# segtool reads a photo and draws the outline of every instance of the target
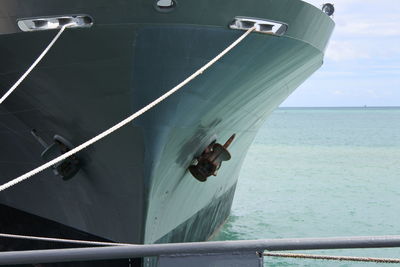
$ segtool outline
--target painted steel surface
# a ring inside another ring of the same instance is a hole
[[[243,32],[227,28],[234,16],[251,16],[286,22],[289,26],[286,36],[280,37],[262,34],[253,34],[228,55],[183,90],[120,131],[96,144],[78,155],[83,164],[82,169],[72,180],[64,181],[56,177],[48,170],[0,195],[0,203],[34,214],[109,240],[136,243],[201,241],[207,239],[223,222],[228,216],[239,171],[247,150],[262,122],[292,91],[321,66],[325,47],[333,28],[332,20],[315,7],[300,1],[289,0],[207,1],[180,1],[175,10],[169,13],[160,13],[155,10],[152,1],[44,0],[0,0],[0,86],[0,94],[15,81],[54,35],[53,31],[21,33],[15,22],[18,18],[48,15],[87,14],[94,18],[94,26],[89,29],[69,29],[43,61],[0,109],[0,183],[4,182],[41,164],[41,147],[29,134],[34,128],[48,142],[56,134],[60,134],[76,145],[83,142],[144,106],[177,84],[216,55]],[[229,150],[233,158],[222,165],[217,177],[212,177],[204,184],[194,179],[187,170],[193,158],[215,139],[222,143],[233,134],[237,135]]]

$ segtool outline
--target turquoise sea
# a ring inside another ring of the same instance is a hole
[[[400,235],[400,108],[280,108],[272,114],[263,126],[249,151],[241,173],[231,215],[224,227],[215,240],[226,240],[276,238],[355,236],[374,235]],[[389,264],[373,264],[290,259],[268,258],[264,266],[393,266]],[[302,253],[361,256],[400,258],[400,249],[387,249],[308,251]]]

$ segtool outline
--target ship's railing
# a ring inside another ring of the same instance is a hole
[[[335,249],[374,248],[387,248],[400,247],[400,236],[371,236],[369,237],[314,238],[290,239],[273,239],[246,241],[227,241],[184,243],[112,246],[81,248],[59,249],[26,251],[4,252],[0,252],[0,265],[8,265],[46,263],[102,260],[123,259],[127,259],[149,257],[158,257],[158,267],[177,266],[189,266],[193,267],[200,266],[263,266],[264,262],[263,259],[265,255],[270,256],[277,256],[272,251],[318,250]],[[398,259],[382,259],[389,263],[399,261]],[[362,258],[369,259],[373,260],[373,258]]]

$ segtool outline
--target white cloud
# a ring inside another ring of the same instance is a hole
[[[353,71],[331,71],[320,70],[316,75],[319,79],[330,79],[340,77],[354,77],[357,73]]]
[[[332,92],[334,93],[332,94],[337,95],[344,95],[344,92],[341,90],[336,90]]]
[[[362,59],[383,58],[387,58],[400,56],[400,6],[398,0],[334,0],[336,10],[334,20],[336,23],[336,27],[326,54],[327,58],[337,61],[345,61]],[[326,0],[309,0],[308,2],[320,7]]]
[[[351,60],[360,59],[366,59],[370,58],[370,53],[361,47],[360,48],[357,44],[347,41],[331,41],[328,48],[326,52],[326,57],[335,61]]]
[[[323,3],[329,2],[334,3],[336,11],[333,18],[336,25],[331,41],[326,52],[324,66],[293,95],[283,104],[289,106],[341,106],[382,105],[400,106],[400,0],[306,0],[310,3],[320,8]]]
[[[345,23],[344,23],[337,28],[340,34],[345,34],[353,36],[351,37],[358,36],[378,37],[393,36],[400,36],[400,29],[398,26],[398,22],[389,22],[381,18],[381,20],[366,19],[362,19],[358,18],[359,19],[354,19]]]
[[[336,11],[333,18],[336,23],[335,36],[350,35],[353,37],[360,36],[367,36],[371,37],[378,36],[400,36],[400,27],[398,26],[400,23],[400,6],[398,0],[336,0],[331,2],[335,4]],[[318,7],[330,0],[308,0],[308,2]]]
[[[326,58],[336,61],[369,60],[377,61],[382,60],[379,64],[383,62],[388,60],[397,61],[397,66],[399,66],[398,62],[400,62],[400,38],[389,39],[381,37],[383,38],[338,38],[330,42],[327,49],[326,54]],[[397,69],[392,63],[392,67],[388,68]],[[385,67],[381,67],[381,69],[386,69]]]

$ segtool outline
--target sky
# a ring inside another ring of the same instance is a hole
[[[333,18],[336,26],[325,55],[324,65],[289,97],[281,106],[291,107],[336,106],[400,106],[400,0],[332,0],[336,10]],[[312,4],[319,7],[327,1],[317,0],[306,0]]]

